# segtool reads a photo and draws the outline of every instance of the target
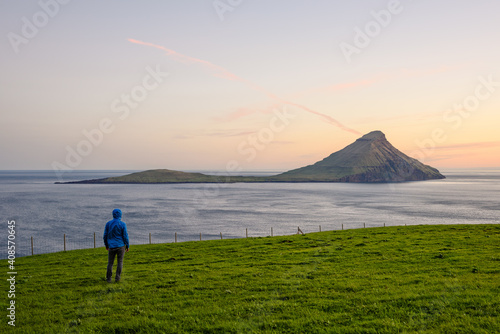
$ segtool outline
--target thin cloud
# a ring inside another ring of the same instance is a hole
[[[128,39],[129,42],[156,48],[165,51],[166,55],[177,61],[188,64],[199,64],[210,71],[214,76],[233,81],[237,81],[242,83],[254,90],[262,93],[268,97],[283,104],[294,106],[305,111],[321,117],[325,121],[343,130],[358,135],[362,134],[358,131],[350,128],[344,125],[332,117],[295,103],[281,98],[261,87],[247,80],[236,75],[222,67],[211,63],[207,61],[187,56],[159,45],[154,44],[133,39]]]
[[[335,84],[326,86],[313,88],[294,94],[293,97],[295,98],[307,96],[319,93],[323,93],[334,92],[366,86],[370,86],[377,83],[387,80],[389,76],[384,74],[380,74],[371,78],[363,79],[355,81],[348,82]]]
[[[232,137],[236,137],[247,136],[255,133],[255,131],[216,131],[214,132],[208,132],[197,134],[180,134],[172,136],[173,137],[171,138],[184,140],[189,139],[200,137],[219,137],[223,138]]]
[[[431,163],[453,159],[455,159],[458,157],[462,157],[465,155],[469,158],[478,155],[477,150],[489,148],[500,147],[500,142],[496,141],[497,142],[489,142],[467,143],[452,145],[442,146],[438,146],[433,148],[434,152],[426,157],[421,161],[424,163]],[[459,150],[467,150],[467,153],[461,152]]]
[[[496,141],[497,142],[486,142],[470,143],[458,144],[454,145],[442,146],[435,147],[436,150],[450,150],[471,149],[480,149],[485,148],[498,147],[500,146],[500,142]]]
[[[313,88],[297,93],[293,95],[294,98],[306,96],[319,93],[335,92],[344,90],[370,86],[387,81],[400,79],[403,78],[419,77],[433,75],[458,69],[465,67],[462,65],[458,65],[454,66],[442,66],[426,69],[408,69],[404,68],[390,73],[381,73],[370,77],[348,82],[339,83],[322,87]]]
[[[395,80],[406,78],[427,76],[450,71],[464,67],[461,65],[456,66],[440,66],[435,68],[410,70],[404,69],[391,73],[382,73],[371,77],[349,82],[339,83],[322,87],[313,88],[291,95],[290,98],[296,99],[316,94],[337,92],[340,91],[372,86],[386,81]],[[232,121],[256,113],[268,113],[278,105],[274,104],[264,109],[260,108],[239,108],[225,116],[213,118],[218,121]],[[411,118],[426,119],[437,115],[442,116],[442,113],[421,113],[409,115],[401,115],[385,118],[385,120],[393,120],[405,118]],[[367,117],[359,119],[357,123],[371,123],[382,120],[379,116],[375,117]],[[326,121],[331,123],[331,120]]]
[[[211,118],[216,121],[223,122],[228,122],[236,120],[243,117],[251,115],[257,113],[262,113],[267,114],[271,113],[273,109],[277,107],[279,105],[274,104],[264,108],[260,108],[242,107],[238,108],[234,111],[224,116],[215,117]]]
[[[177,139],[182,139],[180,140],[191,139],[197,137],[196,135],[176,134],[178,135],[174,135],[170,138]]]
[[[242,131],[240,132],[217,132],[209,133],[205,134],[205,136],[216,137],[235,137],[251,135],[252,134],[256,132],[254,131]]]

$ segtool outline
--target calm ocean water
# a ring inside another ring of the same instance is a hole
[[[203,240],[220,238],[221,231],[224,238],[245,237],[246,228],[250,237],[269,236],[272,228],[274,235],[284,235],[296,233],[298,225],[305,233],[318,231],[320,224],[323,231],[343,228],[354,228],[379,226],[427,224],[483,224],[500,223],[500,169],[455,170],[442,170],[448,179],[394,184],[292,183],[248,184],[221,184],[87,185],[83,184],[55,185],[57,179],[53,171],[0,171],[0,210],[4,236],[0,243],[1,250],[7,247],[7,220],[16,220],[16,240],[18,256],[30,254],[32,236],[35,253],[59,251],[63,249],[63,235],[66,234],[67,249],[93,247],[93,236],[96,231],[97,248],[102,246],[102,231],[114,208],[122,209],[132,245],[149,242],[149,232],[152,236],[152,242],[173,242],[176,232],[179,242],[199,240],[201,232]],[[76,171],[64,174],[64,181],[99,178],[126,174],[131,171]],[[6,258],[6,251],[0,253],[0,258]]]

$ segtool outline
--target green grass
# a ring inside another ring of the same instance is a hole
[[[137,183],[141,184],[158,183],[224,183],[247,182],[269,182],[268,178],[262,177],[242,176],[216,175],[208,175],[200,173],[193,173],[177,171],[165,169],[157,169],[133,173],[121,176],[98,179],[78,181],[63,182],[62,183],[88,183],[93,184],[98,183],[111,183],[115,184],[126,183]],[[58,184],[61,182],[55,182]]]
[[[500,225],[441,225],[435,226],[388,227],[327,232],[288,236],[133,246],[125,258],[122,282],[109,284],[104,281],[107,257],[104,248],[30,256],[17,259],[16,324],[15,332],[24,333],[496,333],[500,332]],[[1,332],[12,331],[4,314]],[[8,300],[5,292],[1,307],[5,314]],[[0,262],[8,272],[6,259]]]

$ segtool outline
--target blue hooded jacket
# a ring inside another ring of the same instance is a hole
[[[121,222],[122,213],[120,209],[113,209],[113,217],[114,219],[107,222],[105,228],[103,237],[105,246],[108,248],[116,248],[124,246],[129,249],[129,240],[126,225],[122,220]]]

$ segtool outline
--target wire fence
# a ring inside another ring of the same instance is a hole
[[[94,232],[93,235],[76,237],[64,234],[57,238],[51,238],[31,237],[27,239],[16,240],[16,257],[19,257],[66,251],[104,247],[101,233]],[[324,232],[328,230],[322,230],[322,226],[319,224],[316,230],[303,230],[299,227],[293,228],[289,227],[290,234],[275,234],[275,230],[271,227],[269,231],[264,235],[255,235],[247,228],[243,231],[242,235],[232,235],[221,232],[217,233],[181,234],[176,233],[169,235],[160,233],[156,234],[149,233],[134,237],[132,245],[174,243],[192,241],[220,240],[225,239],[233,239],[255,237],[267,237],[280,236],[294,234],[301,234],[317,232]],[[342,224],[333,230],[339,230],[360,228],[373,227],[382,227],[382,225],[373,225],[367,226],[364,222],[361,226],[346,225]],[[0,259],[8,259],[8,254],[6,253],[0,254]],[[384,222],[383,227],[387,226]]]

